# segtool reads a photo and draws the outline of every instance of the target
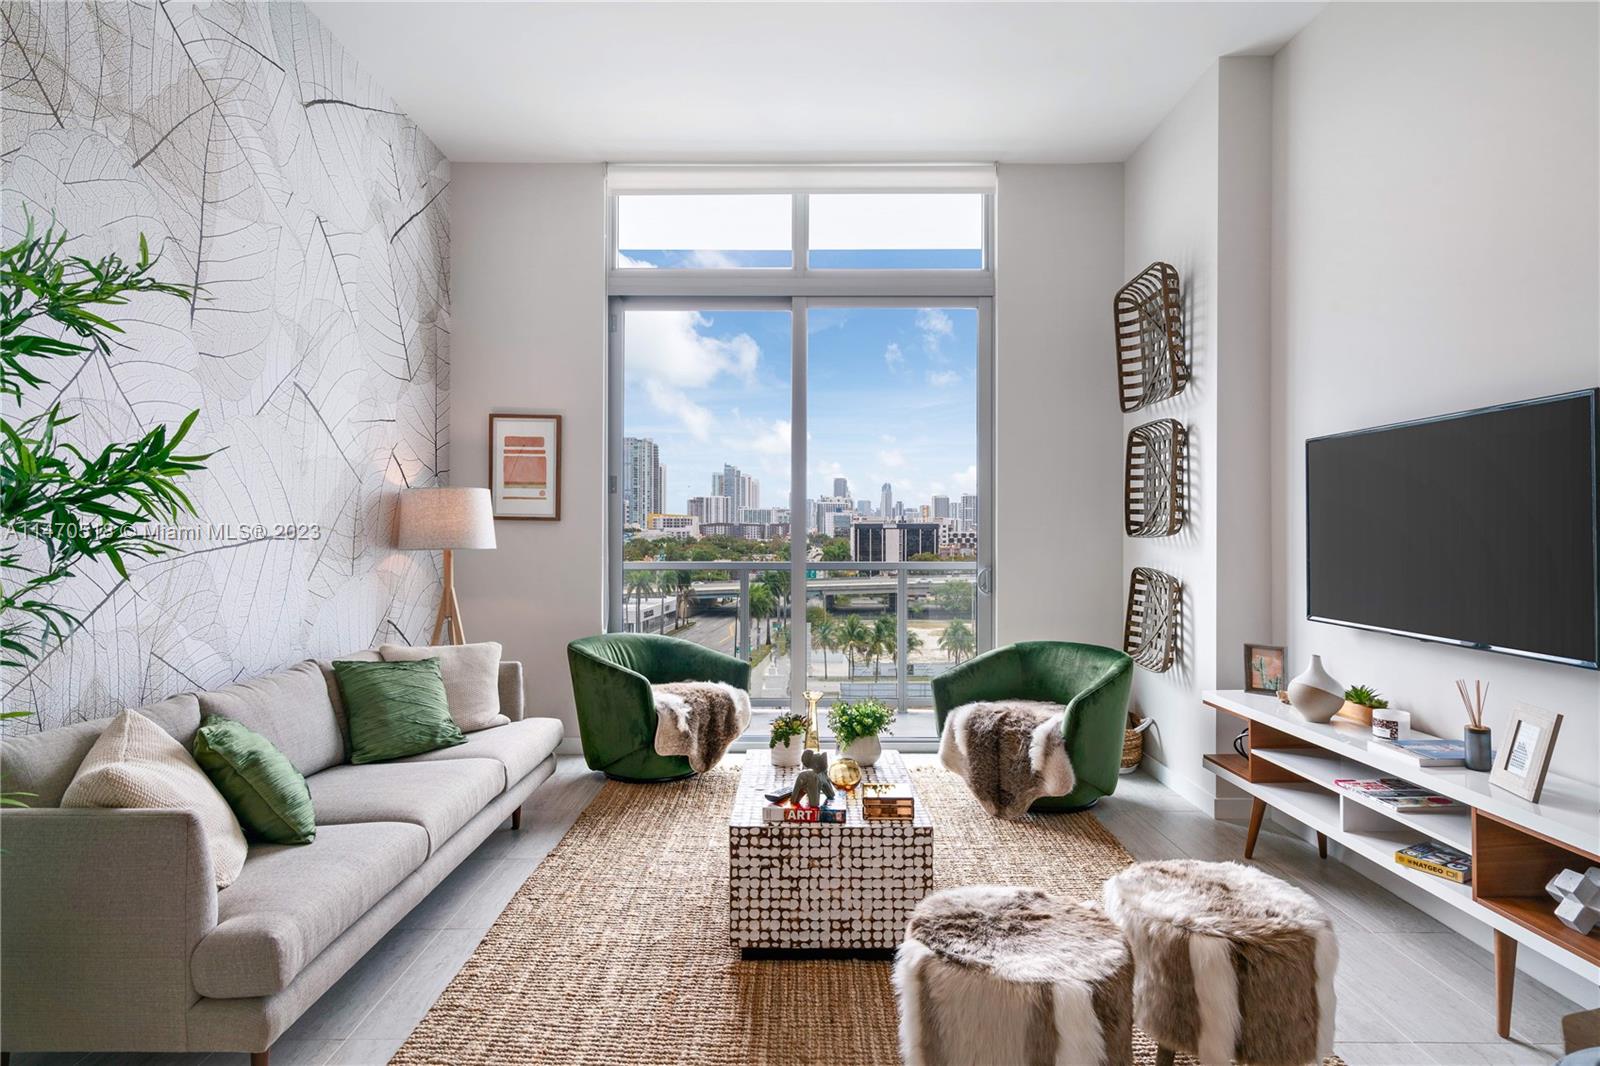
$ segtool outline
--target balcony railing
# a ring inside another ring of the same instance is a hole
[[[877,699],[896,708],[902,716],[895,737],[933,733],[931,679],[978,651],[977,598],[978,564],[968,560],[903,562],[807,562],[803,605],[793,593],[788,562],[624,562],[623,618],[627,631],[659,632],[700,643],[752,662],[752,701],[769,711],[804,705],[799,692],[821,691],[824,706],[838,700]]]

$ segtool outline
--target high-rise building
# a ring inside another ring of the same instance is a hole
[[[830,514],[845,513],[852,511],[852,502],[847,497],[835,496],[825,496],[816,501],[812,523],[813,528],[827,536],[841,535],[832,532],[833,526],[825,517]]]
[[[873,513],[871,501],[864,499],[859,499],[855,501],[855,509],[858,515],[863,516],[869,516]]]
[[[934,495],[932,499],[932,517],[936,519],[951,518],[950,499],[947,495]]]
[[[691,497],[687,500],[686,512],[692,516],[703,526],[710,523],[725,524],[733,521],[734,514],[732,500],[724,495]]]
[[[929,555],[938,553],[940,546],[939,524],[935,523],[889,522],[875,520],[854,522],[850,528],[852,560],[863,562],[893,562],[906,561],[919,554]]]
[[[978,527],[978,497],[973,494],[963,494],[960,498],[958,516],[958,528],[964,531],[975,531]]]
[[[721,473],[712,475],[712,496],[728,496],[732,500],[733,512],[737,515],[748,509],[759,508],[759,481],[731,465],[726,463]]]
[[[833,495],[836,497],[847,497],[850,495],[847,478],[837,477],[833,479]]]
[[[892,515],[894,500],[892,485],[888,483],[882,485],[881,494],[881,508],[879,512],[879,516],[887,520]]]
[[[648,514],[665,511],[665,472],[661,465],[658,446],[652,439],[628,437],[624,439],[622,484],[624,524],[643,527]]]

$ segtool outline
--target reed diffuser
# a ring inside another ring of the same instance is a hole
[[[1468,714],[1468,723],[1464,730],[1465,764],[1467,769],[1483,772],[1489,771],[1492,766],[1491,732],[1484,722],[1484,714],[1489,687],[1488,683],[1478,680],[1474,681],[1470,690],[1465,679],[1456,679],[1456,687]]]

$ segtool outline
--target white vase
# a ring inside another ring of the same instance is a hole
[[[778,767],[792,768],[798,766],[800,761],[800,756],[804,748],[804,737],[796,735],[770,747],[770,755],[771,765]]]
[[[857,739],[839,749],[839,755],[854,759],[861,767],[869,767],[875,764],[882,753],[881,742],[877,736],[871,736]]]
[[[1288,691],[1290,705],[1308,721],[1318,723],[1325,723],[1334,717],[1344,705],[1343,686],[1326,672],[1319,655],[1312,655],[1309,667],[1289,682]]]

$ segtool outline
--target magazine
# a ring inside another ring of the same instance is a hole
[[[1335,779],[1335,787],[1376,801],[1393,810],[1406,813],[1457,812],[1465,810],[1464,805],[1446,797],[1396,778],[1384,778],[1372,780],[1352,779]]]
[[[1414,738],[1416,739],[1372,740],[1368,742],[1368,750],[1386,752],[1404,757],[1421,767],[1444,767],[1465,765],[1465,741],[1434,738]]]
[[[1399,864],[1461,884],[1465,884],[1471,881],[1471,857],[1456,849],[1430,841],[1426,841],[1398,850],[1395,855],[1395,861]]]

